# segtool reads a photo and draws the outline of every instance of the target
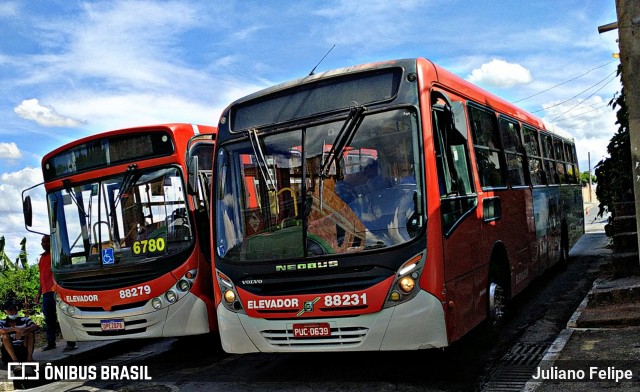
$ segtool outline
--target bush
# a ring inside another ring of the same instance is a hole
[[[4,302],[10,298],[18,302],[21,310],[26,314],[33,315],[41,312],[41,305],[36,306],[33,301],[39,290],[39,269],[37,265],[26,265],[25,268],[8,269],[1,272],[0,287],[0,301]]]
[[[595,168],[595,173],[598,180],[598,186],[596,189],[596,194],[600,203],[598,215],[601,216],[608,210],[611,214],[611,218],[613,218],[614,208],[614,203],[629,201],[634,201],[632,166],[629,129],[629,120],[626,102],[624,95],[624,88],[622,91],[611,100],[610,104],[614,110],[618,107],[616,124],[619,124],[619,128],[616,134],[612,138],[607,146],[607,150],[609,157],[599,162]],[[620,66],[618,72],[620,75]]]

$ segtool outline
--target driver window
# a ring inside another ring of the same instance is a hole
[[[441,199],[441,211],[443,226],[443,231],[446,236],[450,235],[458,223],[462,221],[465,215],[476,207],[477,199],[473,185],[470,169],[468,147],[466,136],[467,129],[465,121],[457,121],[466,119],[462,104],[457,102],[451,103],[442,92],[433,92],[432,97],[432,116],[436,161]]]

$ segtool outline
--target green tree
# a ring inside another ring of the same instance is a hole
[[[611,139],[607,147],[608,157],[598,163],[595,168],[595,173],[598,180],[598,186],[596,189],[596,194],[600,203],[598,215],[601,216],[607,211],[611,213],[613,218],[613,205],[618,202],[634,201],[633,189],[632,162],[631,157],[628,113],[623,88],[619,94],[616,94],[609,104],[614,109],[618,108],[616,115],[617,119],[616,123],[619,127],[616,133]],[[618,76],[621,71],[620,65],[618,71]]]
[[[3,235],[0,239],[0,270],[1,277],[0,282],[0,301],[4,301],[8,299],[13,299],[20,303],[22,311],[28,314],[32,314],[40,312],[40,307],[34,307],[33,300],[38,293],[39,285],[39,270],[38,265],[28,265],[26,257],[26,239],[21,240],[24,251],[20,253],[14,265],[4,250],[5,240]]]
[[[24,236],[20,243],[21,247],[21,249],[19,255],[16,260],[16,265],[17,267],[19,264],[23,267],[21,268],[26,268],[28,264],[28,260],[26,248],[26,244],[27,240]]]
[[[584,186],[588,184],[589,182],[589,178],[590,176],[588,171],[585,171],[580,174],[580,176],[581,184]],[[591,175],[591,180],[592,184],[597,183],[597,178],[595,175]]]
[[[6,254],[5,249],[5,237],[3,236],[1,237],[0,238],[0,274],[5,275],[6,272],[15,269],[15,267],[12,263],[10,257]]]

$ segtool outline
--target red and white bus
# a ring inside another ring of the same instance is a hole
[[[57,313],[64,339],[68,341],[83,341],[119,338],[165,337],[207,333],[217,328],[214,311],[210,253],[208,211],[209,184],[216,131],[216,127],[187,124],[164,124],[111,131],[83,138],[58,148],[45,156],[42,163],[50,226],[52,269],[56,286]],[[25,195],[25,223],[31,227],[31,198]]]
[[[506,303],[552,264],[567,260],[569,250],[584,231],[582,198],[574,143],[546,129],[542,121],[423,58],[369,64],[330,71],[275,86],[233,102],[223,113],[219,123],[214,170],[218,182],[212,193],[214,278],[218,324],[224,350],[234,353],[293,351],[404,350],[446,347],[485,320],[497,322],[504,318]]]

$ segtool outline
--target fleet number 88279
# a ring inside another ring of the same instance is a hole
[[[119,291],[119,295],[121,299],[130,298],[140,296],[144,294],[151,294],[151,287],[148,285],[143,285],[145,286],[140,286],[122,290]]]

